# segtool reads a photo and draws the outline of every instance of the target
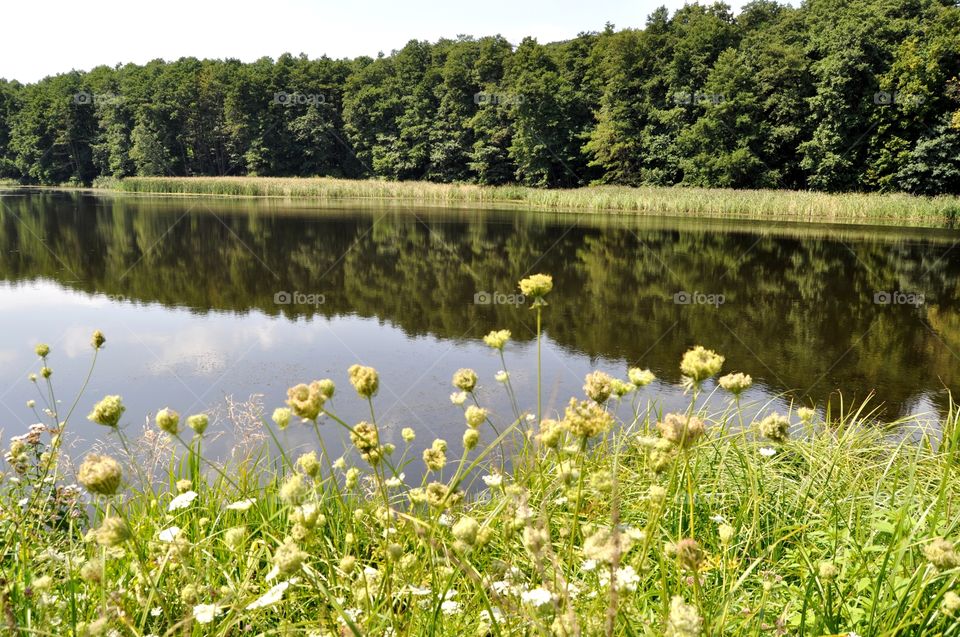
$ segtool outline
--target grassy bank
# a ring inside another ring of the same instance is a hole
[[[861,634],[875,636],[960,634],[960,552],[960,487],[956,478],[960,433],[956,412],[949,413],[936,437],[902,442],[858,412],[832,407],[797,410],[745,424],[737,396],[751,381],[740,375],[724,376],[706,408],[724,359],[698,348],[680,362],[692,398],[686,414],[659,414],[646,369],[622,370],[622,381],[594,372],[564,413],[539,416],[540,406],[517,405],[508,373],[496,379],[513,403],[512,413],[487,413],[474,392],[477,383],[495,385],[465,369],[454,374],[451,417],[463,423],[463,441],[424,440],[409,428],[387,445],[376,423],[381,380],[374,369],[353,366],[344,377],[290,388],[288,405],[254,424],[274,446],[238,445],[226,465],[204,455],[205,441],[224,425],[198,415],[184,420],[168,409],[155,414],[156,429],[134,438],[125,423],[142,420],[143,414],[125,414],[120,396],[104,397],[88,418],[103,427],[103,455],[88,456],[75,472],[64,455],[69,400],[57,403],[50,380],[58,355],[39,345],[36,416],[49,422],[10,442],[5,478],[0,486],[1,625],[12,635],[649,635]],[[295,457],[278,442],[287,426],[316,431],[315,449]],[[549,279],[538,274],[522,284],[536,311],[549,321]],[[353,449],[343,458],[326,454],[320,429],[339,428]],[[369,402],[371,421],[347,424],[337,416],[337,402]],[[167,478],[161,485],[147,477],[141,446],[167,459]],[[509,372],[510,334],[493,332],[485,340]],[[97,355],[123,355],[101,347],[104,337],[96,333],[92,344]],[[414,458],[427,466],[423,476],[414,475]]]
[[[122,191],[143,193],[338,199],[343,198],[398,199],[438,203],[512,204],[541,209],[691,216],[761,218],[860,223],[897,221],[921,225],[940,225],[955,218],[960,211],[960,197],[925,198],[902,194],[836,194],[774,190],[743,190],[645,187],[635,188],[605,186],[566,190],[549,190],[510,186],[495,187],[417,182],[364,181],[321,178],[310,179],[237,177],[211,178],[131,178],[105,184]]]

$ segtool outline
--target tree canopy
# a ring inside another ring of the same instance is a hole
[[[671,14],[662,7],[649,16],[643,28],[584,33],[569,41],[543,44],[530,37],[513,45],[500,36],[417,41],[387,55],[338,60],[289,55],[254,61],[180,59],[67,72],[29,84],[0,80],[0,177],[41,184],[89,184],[98,177],[226,175],[378,177],[391,179],[565,187],[598,183],[811,189],[831,191],[903,191],[925,195],[960,192],[960,7],[949,0],[811,0],[796,8],[770,0],[753,0],[735,15],[727,4],[689,4]]]

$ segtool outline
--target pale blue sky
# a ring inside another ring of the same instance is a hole
[[[232,57],[248,61],[264,56],[276,57],[285,52],[344,57],[371,55],[402,47],[410,38],[434,40],[464,34],[477,36],[501,34],[514,43],[529,34],[545,42],[571,38],[581,31],[600,30],[608,20],[619,27],[642,26],[648,14],[662,4],[672,11],[684,5],[684,0],[488,0],[468,2],[445,0],[373,0],[369,1],[287,0],[162,0],[148,3],[129,0],[35,0],[28,2],[13,2],[3,6],[4,35],[0,40],[0,77],[28,82],[73,68],[86,70],[100,64],[141,63],[157,58],[173,59],[189,55],[200,57]],[[736,10],[745,3],[741,0],[730,3]]]

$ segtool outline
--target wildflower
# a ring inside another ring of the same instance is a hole
[[[356,565],[356,558],[350,555],[346,555],[340,560],[339,565],[340,570],[346,574],[352,573]]]
[[[168,511],[171,512],[182,509],[187,508],[198,495],[195,491],[189,490],[179,495],[172,499],[168,507]]]
[[[188,479],[182,479],[177,481],[175,485],[178,493],[183,493],[190,490],[192,486],[192,482]]]
[[[292,413],[305,420],[312,421],[316,421],[323,407],[325,401],[325,397],[321,392],[320,384],[317,380],[307,385],[302,383],[288,389],[287,396],[287,405],[292,411]]]
[[[423,452],[423,460],[428,469],[432,471],[440,471],[446,463],[446,456],[445,452],[447,448],[447,443],[441,439],[435,439],[432,446]]]
[[[771,457],[776,454],[776,449],[768,447],[761,447],[757,452],[762,456],[767,457]]]
[[[475,448],[479,442],[480,438],[479,432],[475,429],[468,429],[464,432],[463,439],[463,446],[465,450],[469,451]]]
[[[118,517],[108,517],[103,519],[99,528],[94,532],[94,536],[98,544],[109,547],[117,546],[122,543],[128,540],[132,535],[129,528],[124,520]]]
[[[631,384],[638,388],[646,386],[653,382],[656,378],[654,374],[648,369],[630,368],[628,371],[628,378]]]
[[[246,606],[246,610],[254,610],[274,605],[281,600],[284,592],[288,589],[290,585],[296,582],[296,578],[281,582],[274,586],[258,599]]]
[[[504,345],[510,340],[510,330],[494,330],[482,338],[484,343],[485,343],[494,349],[502,350]]]
[[[564,424],[552,419],[543,419],[540,423],[540,431],[538,436],[540,443],[549,448],[558,448],[563,434],[565,430]]]
[[[402,473],[398,476],[394,476],[387,478],[384,482],[385,486],[389,488],[400,488],[403,484],[403,480],[406,475]]]
[[[614,588],[619,592],[631,592],[636,591],[640,578],[632,566],[628,565],[617,569],[614,573]],[[610,584],[610,571],[606,569],[599,573],[598,578],[601,585],[606,586]]]
[[[545,606],[552,603],[554,598],[553,594],[548,590],[542,587],[538,587],[521,593],[521,599],[523,603],[538,608]]]
[[[255,502],[255,498],[247,498],[234,502],[224,507],[228,510],[233,510],[243,512],[247,511]]]
[[[315,451],[311,451],[301,455],[297,460],[297,466],[313,479],[319,474],[320,468],[320,462]]]
[[[538,302],[542,305],[542,298],[552,290],[552,276],[543,274],[536,274],[523,279],[519,283],[519,288],[524,296],[534,297],[534,306],[538,306]]]
[[[466,392],[471,392],[475,389],[478,378],[476,373],[474,370],[467,368],[461,368],[453,375],[452,384],[457,388]]]
[[[525,549],[535,558],[539,558],[542,554],[544,550],[550,543],[550,536],[546,529],[534,526],[526,526],[523,531],[522,542]]]
[[[946,570],[960,566],[960,556],[951,542],[943,538],[935,538],[926,545],[923,550],[926,559],[939,570]]]
[[[486,610],[480,610],[478,617],[478,627],[477,634],[483,637],[492,633],[493,624],[495,623],[499,625],[504,619],[502,611],[496,607],[492,607],[492,614]]]
[[[833,581],[839,575],[839,570],[832,562],[821,562],[818,569],[819,577],[822,581],[827,582]]]
[[[662,438],[657,440],[653,447],[649,453],[649,461],[651,469],[656,473],[660,473],[667,469],[673,461],[676,455],[676,447],[667,439]]]
[[[157,412],[155,419],[157,427],[170,435],[175,436],[179,433],[179,427],[180,417],[178,413],[168,408],[165,408]]]
[[[117,427],[120,420],[125,410],[120,396],[116,395],[110,395],[105,397],[95,405],[88,417],[90,421],[109,427]]]
[[[360,475],[360,470],[355,467],[351,467],[346,471],[345,476],[345,485],[347,489],[351,489],[355,487],[357,483],[358,479]]]
[[[960,595],[952,591],[948,591],[944,595],[942,603],[942,608],[944,613],[951,616],[956,615],[960,612]]]
[[[668,619],[665,633],[666,637],[698,637],[701,633],[703,625],[703,621],[694,606],[687,604],[681,596],[674,596],[671,601],[671,607]]]
[[[583,387],[585,394],[591,399],[600,404],[606,402],[613,390],[613,379],[606,373],[599,371],[593,371],[585,377],[585,384]]]
[[[102,348],[106,341],[105,336],[101,330],[97,330],[93,332],[91,340],[91,344],[96,351]]]
[[[802,407],[797,410],[797,415],[800,420],[805,423],[810,423],[813,419],[816,413],[814,409],[807,407]]]
[[[691,538],[685,538],[668,548],[668,552],[675,555],[681,567],[686,570],[695,572],[699,570],[706,558],[704,553],[697,542]]]
[[[409,443],[414,441],[416,437],[415,431],[411,427],[407,427],[402,429],[401,436],[404,441]]]
[[[458,540],[468,545],[472,546],[476,543],[478,533],[480,526],[478,522],[474,518],[465,516],[456,522],[452,528],[452,534]]]
[[[346,462],[345,458],[341,456],[334,461],[332,465],[334,469],[343,471],[346,467]]]
[[[212,622],[217,614],[221,613],[221,606],[214,604],[202,604],[193,606],[192,613],[194,618],[198,624],[206,624]]]
[[[378,431],[375,425],[365,421],[358,424],[351,430],[350,437],[351,441],[360,454],[362,458],[372,465],[376,465],[380,460],[382,453],[379,443]]]
[[[666,414],[663,420],[656,425],[662,437],[678,447],[684,449],[690,449],[705,433],[705,426],[702,420],[695,416],[676,413]]]
[[[688,378],[694,383],[698,384],[710,377],[715,375],[720,372],[725,359],[714,351],[706,349],[701,346],[696,346],[685,353],[682,358],[680,368],[683,375]]]
[[[611,380],[611,390],[613,395],[621,399],[636,388],[633,384],[615,378]]]
[[[40,374],[43,378],[48,379],[52,376],[53,370],[49,367],[45,366],[40,369]]]
[[[457,406],[463,405],[466,401],[468,396],[467,396],[466,392],[461,391],[451,393],[450,398],[451,403]]]
[[[777,443],[785,443],[788,438],[790,422],[787,418],[776,413],[772,413],[759,422],[759,428],[761,435]]]
[[[49,345],[41,343],[41,344],[36,345],[35,350],[36,355],[41,358],[45,358],[49,355],[51,350]]]
[[[28,376],[28,380],[31,382],[36,383],[37,381],[37,375],[34,373],[30,373]]]
[[[728,524],[721,524],[718,528],[718,533],[721,543],[725,546],[730,544],[735,535],[735,529]]]
[[[447,501],[450,493],[448,488],[445,484],[438,482],[432,482],[427,485],[425,493],[427,502],[431,507],[438,508],[444,505]]]
[[[240,549],[243,545],[246,539],[247,531],[245,527],[241,526],[228,528],[224,534],[224,542],[227,547],[235,551]]]
[[[595,402],[581,401],[571,398],[570,402],[565,411],[564,426],[574,437],[586,439],[608,431],[613,423],[613,417]]]
[[[276,408],[272,415],[272,419],[279,429],[282,430],[286,429],[292,416],[292,411],[288,408]]]
[[[488,410],[472,405],[465,410],[465,417],[467,425],[472,428],[477,428],[485,421],[488,415]]]
[[[482,477],[483,482],[490,488],[496,488],[501,486],[503,481],[503,476],[500,474],[493,474],[489,475],[486,475]]]
[[[286,576],[294,573],[301,569],[303,562],[307,559],[308,555],[304,552],[295,544],[291,538],[287,538],[277,549],[273,557],[273,564],[278,570],[279,575]]]
[[[281,499],[288,504],[296,504],[303,500],[307,493],[308,487],[305,483],[302,474],[295,473],[288,477],[281,486],[279,493]]]
[[[198,435],[202,435],[208,427],[209,419],[206,414],[196,414],[188,417],[187,422],[188,427],[194,431]]]
[[[31,399],[32,400],[28,400],[26,404],[29,409],[33,409],[36,405],[36,403],[35,401]]]
[[[320,395],[326,400],[332,399],[335,393],[335,383],[330,379],[323,379],[316,382]]]
[[[89,583],[98,583],[102,580],[103,564],[98,558],[93,558],[83,563],[80,572],[81,579]]]
[[[632,547],[633,540],[628,535],[619,533],[607,528],[601,528],[585,538],[582,549],[582,553],[586,559],[601,563],[610,564],[629,551]]]
[[[509,379],[509,373],[503,370],[499,370],[495,375],[495,380],[500,383],[506,383]]]
[[[718,380],[720,387],[732,393],[735,397],[739,397],[742,393],[752,385],[752,376],[741,373],[732,373],[721,377]]]
[[[458,614],[461,610],[460,605],[458,602],[451,600],[446,600],[441,603],[440,609],[442,613],[447,616]]]
[[[666,498],[667,492],[665,488],[659,485],[651,484],[648,490],[648,500],[652,506],[657,507],[663,504]]]
[[[369,399],[377,393],[379,385],[379,379],[377,371],[371,367],[367,367],[355,364],[348,369],[348,373],[351,383],[361,397]]]
[[[325,525],[325,516],[320,513],[320,509],[316,503],[309,503],[296,507],[291,514],[291,520],[307,529],[312,529],[315,527]]]
[[[122,479],[122,472],[119,463],[111,457],[103,455],[91,454],[86,457],[79,469],[77,479],[87,490],[93,493],[109,496],[116,492]]]

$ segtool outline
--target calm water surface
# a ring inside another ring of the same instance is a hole
[[[643,393],[669,409],[687,404],[677,384],[679,356],[693,344],[704,344],[727,355],[726,370],[750,372],[757,383],[744,400],[758,409],[793,399],[823,407],[827,400],[861,401],[873,392],[884,417],[943,413],[949,390],[957,391],[960,365],[960,234],[956,231],[578,215],[404,205],[161,198],[11,190],[0,192],[0,423],[5,438],[22,432],[35,419],[24,403],[35,394],[26,376],[38,367],[32,344],[49,341],[59,398],[66,403],[81,384],[90,360],[89,335],[99,327],[109,340],[71,426],[80,447],[104,432],[82,418],[104,393],[121,393],[128,408],[125,423],[138,429],[158,408],[223,413],[226,396],[241,400],[260,395],[268,411],[282,404],[287,386],[329,376],[339,383],[335,409],[351,422],[369,416],[347,385],[345,369],[356,361],[377,367],[382,377],[376,404],[385,439],[398,439],[400,427],[414,426],[425,444],[436,434],[458,444],[463,425],[460,410],[449,403],[451,373],[472,366],[480,373],[483,398],[506,420],[511,410],[493,376],[503,365],[479,339],[491,329],[508,328],[515,334],[506,359],[525,405],[534,406],[534,314],[515,303],[516,281],[532,272],[552,273],[556,283],[545,314],[546,338],[543,354],[546,408],[556,411],[581,390],[584,375],[595,367],[623,377],[628,364],[651,368],[661,380]],[[291,442],[308,441],[306,431],[288,430]],[[344,437],[331,425],[324,425],[334,446]],[[725,399],[717,395],[711,404],[722,410]],[[232,443],[225,435],[216,443],[225,449]]]

